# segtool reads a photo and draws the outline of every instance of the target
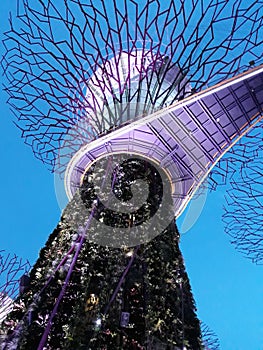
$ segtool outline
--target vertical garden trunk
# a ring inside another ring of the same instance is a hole
[[[49,318],[60,295],[70,269],[73,268],[69,281],[66,285],[65,291],[56,311],[46,342],[45,349],[55,350],[106,349],[202,349],[199,323],[195,311],[195,306],[180,250],[178,245],[179,235],[174,222],[167,223],[167,228],[148,243],[143,243],[134,247],[122,247],[116,248],[95,244],[86,238],[82,244],[79,233],[74,230],[69,217],[81,222],[79,202],[90,210],[95,197],[94,188],[87,180],[92,171],[90,170],[82,188],[65,210],[59,224],[49,238],[30,274],[30,285],[17,300],[15,308],[4,322],[2,328],[8,335],[2,345],[2,349],[10,349],[33,350],[37,349],[48,324]],[[126,176],[116,180],[115,184],[121,191],[123,196],[129,196],[129,187],[134,180],[134,173],[137,177],[149,172],[149,166],[140,160],[133,160],[132,167],[126,169]],[[108,225],[117,218],[99,205],[95,214],[96,219],[102,218]],[[152,190],[148,199],[149,204],[145,208],[145,218],[157,203],[151,200]],[[156,192],[161,191],[154,172],[149,181],[154,181]],[[77,248],[81,248],[76,263],[72,264]],[[140,219],[142,214],[135,214],[133,224]]]

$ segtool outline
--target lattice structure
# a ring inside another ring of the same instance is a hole
[[[191,197],[195,185],[201,182],[215,162],[248,127],[252,127],[262,116],[262,96],[263,74],[261,45],[263,41],[262,2],[201,0],[141,1],[129,0],[95,1],[67,0],[49,1],[20,0],[16,22],[11,20],[11,28],[4,41],[6,52],[2,62],[7,83],[8,101],[15,114],[25,142],[31,146],[36,157],[46,163],[52,171],[63,172],[69,162],[74,165],[67,182],[70,191],[75,176],[78,190],[96,160],[114,153],[123,152],[142,155],[147,159],[152,159],[167,171],[171,187],[178,197],[171,193],[174,205],[185,196]],[[140,349],[148,341],[141,327],[135,325],[134,335],[124,334],[117,323],[115,311],[109,322],[102,310],[105,303],[114,301],[117,309],[117,296],[125,279],[124,273],[134,270],[134,277],[143,275],[139,281],[134,280],[125,291],[128,303],[142,301],[145,281],[144,276],[150,275],[148,291],[154,290],[165,283],[167,287],[160,291],[160,300],[169,300],[174,307],[165,308],[163,303],[157,314],[155,308],[149,308],[150,314],[142,316],[142,324],[153,323],[147,336],[153,344],[194,349],[200,346],[200,331],[187,278],[168,276],[163,283],[154,283],[155,272],[159,265],[173,274],[184,270],[177,244],[178,236],[173,222],[168,228],[170,242],[166,246],[162,236],[144,247],[140,244],[132,251],[130,260],[122,275],[119,270],[127,258],[127,246],[117,246],[120,257],[116,263],[107,245],[100,247],[87,239],[100,233],[89,225],[100,209],[99,202],[88,194],[89,205],[88,220],[82,227],[73,228],[68,219],[71,214],[75,218],[83,214],[76,199],[79,192],[72,191],[74,199],[67,209],[61,223],[47,243],[32,273],[31,290],[20,298],[24,308],[24,315],[18,310],[13,311],[14,325],[11,336],[6,339],[8,349],[15,344],[23,344],[25,350],[31,345],[27,335],[30,329],[34,331],[36,346],[41,350],[50,342],[52,346],[72,348],[72,341],[86,343],[91,341],[97,350],[99,345],[112,346],[112,337],[115,345],[123,341]],[[94,293],[86,289],[98,287],[98,281],[103,285],[106,280],[103,276],[104,263],[112,272],[117,283],[113,294],[107,289],[110,283]],[[100,218],[111,224],[115,215],[105,209]],[[85,302],[88,313],[92,303],[96,312],[91,316],[78,309]],[[134,212],[126,216],[126,226],[130,229],[136,218]],[[87,320],[92,334],[88,340],[86,334],[79,334]],[[82,312],[82,317],[70,320],[65,316],[64,309],[70,314]],[[93,178],[106,177],[105,168],[100,168]],[[150,190],[149,202],[161,207],[153,198],[155,194]],[[56,261],[53,250],[56,244],[61,255]],[[163,191],[161,179],[157,184],[158,193]],[[94,267],[88,276],[83,266]],[[110,331],[98,327],[108,322]],[[139,175],[146,174],[149,169],[145,166]],[[173,262],[177,266],[171,271],[167,268]],[[145,248],[146,255],[136,253]],[[73,301],[70,287],[76,293]],[[54,317],[59,320],[52,329]],[[157,293],[152,292],[151,304]],[[82,304],[76,303],[77,299],[82,297]],[[178,324],[175,334],[173,321]],[[85,266],[83,252],[88,259]],[[101,293],[101,304],[96,294]],[[160,244],[167,248],[160,251]],[[166,333],[162,333],[162,327],[166,327]],[[111,181],[112,190],[116,180]],[[140,263],[132,265],[137,258]],[[182,191],[177,191],[177,186],[182,187]],[[151,249],[151,243],[158,248]],[[168,247],[172,248],[167,257]],[[223,174],[220,166],[218,174]],[[175,300],[168,296],[178,296]],[[186,305],[190,311],[184,312]],[[141,316],[141,306],[137,311]],[[183,205],[179,202],[178,211]]]
[[[233,149],[220,162],[217,168],[217,174],[213,173],[211,175],[214,183],[219,182],[220,177],[225,180],[223,182],[226,186],[226,200],[223,218],[226,233],[231,237],[231,242],[237,250],[257,264],[262,264],[263,260],[263,237],[262,233],[263,213],[263,184],[262,180],[263,158],[263,122],[253,129],[237,143]]]
[[[28,273],[31,267],[30,263],[28,261],[24,261],[16,255],[11,255],[10,253],[6,253],[3,249],[0,252],[0,324],[12,308],[13,300],[17,297],[19,293],[19,289],[20,279],[23,275]]]
[[[103,2],[99,0],[83,2],[79,0],[63,1],[26,1],[20,0],[18,10],[18,21],[11,21],[11,30],[7,32],[5,42],[6,52],[3,62],[6,77],[9,82],[6,87],[9,97],[9,103],[17,118],[17,124],[26,143],[32,146],[35,156],[48,164],[53,171],[55,167],[62,169],[74,153],[84,144],[95,138],[101,132],[124,122],[123,118],[124,112],[129,115],[129,104],[141,104],[140,96],[142,88],[152,87],[153,80],[159,82],[157,90],[148,89],[143,98],[143,107],[136,110],[142,113],[149,113],[172,103],[181,96],[201,90],[208,85],[228,78],[256,63],[263,57],[259,47],[262,42],[262,1],[228,1],[224,2],[197,0],[178,1],[174,0],[168,2],[147,0],[143,3],[131,0]],[[128,63],[121,72],[115,68],[127,53],[129,57]],[[174,79],[173,85],[165,83],[171,73]],[[103,116],[109,114],[110,121],[106,122]],[[116,113],[112,114],[111,104],[114,105]]]
[[[215,333],[205,324],[202,321],[201,325],[202,337],[203,342],[204,350],[220,350],[220,345],[219,340]]]

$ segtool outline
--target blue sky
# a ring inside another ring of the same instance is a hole
[[[263,267],[254,265],[235,251],[229,242],[229,238],[224,234],[224,228],[221,220],[225,189],[222,187],[216,192],[209,194],[203,210],[198,220],[189,232],[182,235],[181,246],[198,309],[198,315],[219,337],[222,350],[263,350]],[[61,214],[55,195],[54,182],[54,177],[41,162],[35,159],[30,148],[24,144],[20,137],[20,132],[12,123],[13,116],[5,102],[7,95],[1,91],[0,95],[1,109],[1,124],[0,153],[2,167],[0,172],[1,180],[1,205],[0,209],[1,225],[1,248],[17,254],[34,262],[40,249],[58,222]],[[8,11],[15,8],[16,1],[0,1],[1,27],[1,37],[3,31],[8,28]],[[177,223],[180,229],[182,219]]]

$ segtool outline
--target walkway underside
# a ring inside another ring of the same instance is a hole
[[[224,82],[200,92],[146,117],[137,120],[125,126],[119,128],[81,148],[72,159],[67,169],[65,180],[67,194],[70,199],[81,183],[85,172],[96,159],[115,153],[126,153],[130,155],[140,155],[154,161],[166,170],[171,181],[175,211],[175,216],[180,215],[193,194],[215,164],[230,147],[263,117],[263,66],[259,66]]]

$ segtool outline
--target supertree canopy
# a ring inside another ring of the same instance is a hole
[[[202,337],[204,348],[204,350],[219,350],[220,348],[220,344],[218,339],[216,335],[206,324],[202,323],[201,322]]]
[[[28,261],[24,261],[16,255],[14,253],[13,255],[1,249],[0,254],[0,323],[6,318],[7,314],[11,311],[14,306],[14,301],[22,290],[26,288],[27,277],[31,266]]]
[[[30,287],[19,296],[16,307],[5,321],[13,324],[4,342],[3,349],[161,349],[203,349],[201,333],[189,282],[178,245],[179,236],[174,220],[183,210],[201,184],[225,153],[241,140],[248,131],[252,132],[262,118],[263,94],[262,40],[263,36],[262,16],[263,8],[261,1],[175,0],[166,1],[152,0],[57,0],[20,0],[18,4],[17,17],[10,19],[11,28],[5,35],[4,43],[6,50],[2,63],[7,84],[8,102],[15,115],[25,143],[31,146],[36,157],[62,176],[70,202],[64,211],[60,223],[48,240],[30,274]],[[225,179],[224,164],[223,159],[210,178],[216,185],[218,176]],[[250,172],[254,179],[258,177],[256,165]]]
[[[234,148],[230,150],[226,157],[221,160],[215,170],[211,172],[210,183],[213,184],[225,185],[226,189],[223,220],[225,224],[225,232],[231,237],[231,242],[237,250],[257,264],[262,264],[263,260],[263,238],[262,234],[263,206],[263,191],[262,172],[263,166],[262,162],[263,156],[262,152],[263,142],[263,125],[262,122],[256,126],[236,144]]]
[[[8,101],[17,117],[17,124],[26,143],[32,146],[35,155],[64,178],[67,195],[70,199],[81,184],[84,174],[94,160],[112,153],[127,152],[153,159],[168,171],[172,183],[175,215],[179,215],[216,162],[244,133],[260,120],[262,108],[262,67],[258,65],[262,57],[262,7],[260,2],[177,1],[166,2],[154,1],[139,2],[133,1],[87,1],[60,1],[55,4],[50,1],[20,1],[16,21],[11,20],[11,30],[7,33],[4,42],[6,53],[3,59],[4,72],[8,82],[6,89],[9,95]]]
[[[62,159],[66,154],[69,158],[83,145],[98,137],[100,133],[130,120],[170,105],[181,98],[236,75],[261,59],[262,55],[262,1],[218,1],[190,0],[182,1],[174,0],[166,2],[148,0],[144,2],[127,0],[95,1],[65,0],[55,1],[19,1],[16,20],[11,19],[11,30],[7,32],[4,42],[6,49],[3,64],[8,83],[6,89],[9,95],[9,103],[17,118],[17,124],[26,143],[32,147],[35,155],[52,169],[63,167],[67,163]]]

